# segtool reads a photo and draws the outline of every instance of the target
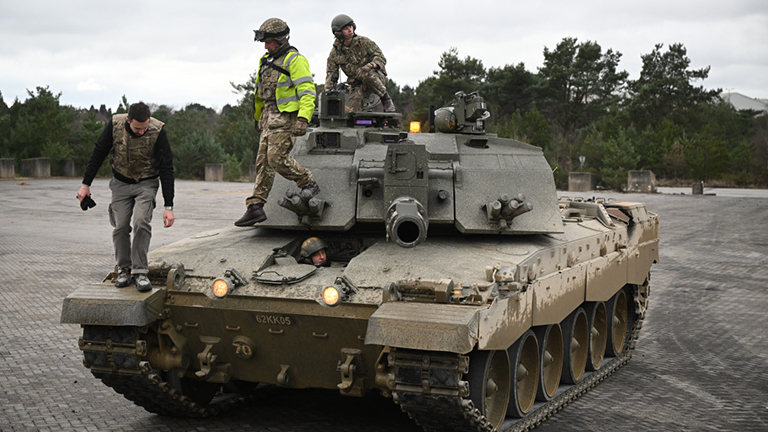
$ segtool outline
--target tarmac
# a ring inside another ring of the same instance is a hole
[[[705,195],[690,195],[690,190],[663,190],[660,194],[560,193],[567,196],[602,197],[642,202],[661,217],[660,262],[652,268],[650,304],[632,361],[538,427],[535,431],[768,431],[768,190],[705,190]],[[343,431],[420,431],[391,401],[377,395],[352,399],[326,390],[280,390],[237,411],[206,419],[169,418],[150,414],[104,385],[85,368],[76,342],[83,332],[79,326],[59,324],[62,300],[79,286],[100,280],[115,266],[107,210],[110,195],[107,179],[97,179],[91,189],[97,206],[83,213],[75,197],[80,179],[17,179],[0,181],[0,417],[0,431]],[[253,188],[247,183],[176,181],[175,226],[163,229],[161,207],[154,212],[152,249],[207,230],[230,225],[245,211],[244,201]]]

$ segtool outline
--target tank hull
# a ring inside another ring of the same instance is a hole
[[[135,370],[116,368],[114,360],[89,364],[97,376],[150,375],[149,371],[181,374],[184,381],[221,385],[234,382],[263,383],[298,389],[311,388],[338,389],[342,394],[360,396],[373,390],[392,397],[418,419],[434,392],[425,393],[412,376],[428,377],[433,371],[420,369],[424,358],[451,366],[453,386],[443,383],[441,396],[453,400],[459,417],[465,414],[460,401],[472,399],[459,383],[466,382],[469,371],[459,367],[479,351],[506,352],[527,332],[561,324],[583,305],[608,302],[619,292],[627,292],[629,325],[622,336],[627,347],[632,343],[647,302],[648,270],[658,258],[658,217],[637,203],[602,203],[562,202],[563,234],[512,236],[435,235],[418,248],[405,249],[363,231],[346,233],[329,238],[331,243],[353,243],[367,247],[343,266],[317,267],[311,277],[293,283],[260,283],[255,278],[258,272],[282,267],[274,262],[275,249],[286,251],[298,243],[294,234],[265,228],[214,230],[152,251],[150,277],[156,287],[150,294],[112,286],[109,275],[104,283],[81,288],[65,299],[61,322],[82,324],[87,328],[142,328],[136,339],[141,347],[133,350]],[[243,268],[245,263],[257,263],[249,280],[222,299],[211,294],[211,281],[232,266]],[[340,306],[329,307],[319,298],[323,287],[343,282],[352,289]],[[107,342],[84,339],[79,342],[87,357],[109,351]],[[617,356],[606,356],[605,368],[615,369],[628,360],[629,347]],[[628,223],[615,218],[601,221],[598,212],[623,211]],[[226,244],[227,258],[222,260],[221,247]],[[196,415],[195,411],[183,408],[184,415]],[[156,412],[156,401],[145,405]],[[138,365],[146,361],[144,374]],[[584,375],[597,378],[601,372]]]

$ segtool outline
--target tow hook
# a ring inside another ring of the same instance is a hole
[[[355,358],[361,355],[362,351],[358,349],[343,348],[341,354],[347,356],[343,363],[340,360],[337,368],[341,376],[341,383],[337,384],[337,387],[344,393],[352,392],[355,388],[354,384],[355,378],[356,365],[354,364]]]

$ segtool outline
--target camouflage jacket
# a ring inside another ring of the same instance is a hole
[[[327,71],[325,84],[325,88],[328,89],[333,85],[332,78],[334,75],[339,77],[339,67],[343,71],[349,81],[354,81],[357,77],[360,69],[368,63],[372,62],[379,66],[381,72],[385,75],[387,75],[385,67],[386,63],[386,59],[381,50],[375,42],[368,38],[363,36],[355,35],[349,47],[345,47],[342,40],[336,39],[327,61]]]

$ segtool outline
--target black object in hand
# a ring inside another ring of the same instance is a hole
[[[97,205],[93,199],[92,199],[90,195],[86,195],[82,201],[81,200],[80,206],[83,211],[85,211]]]

